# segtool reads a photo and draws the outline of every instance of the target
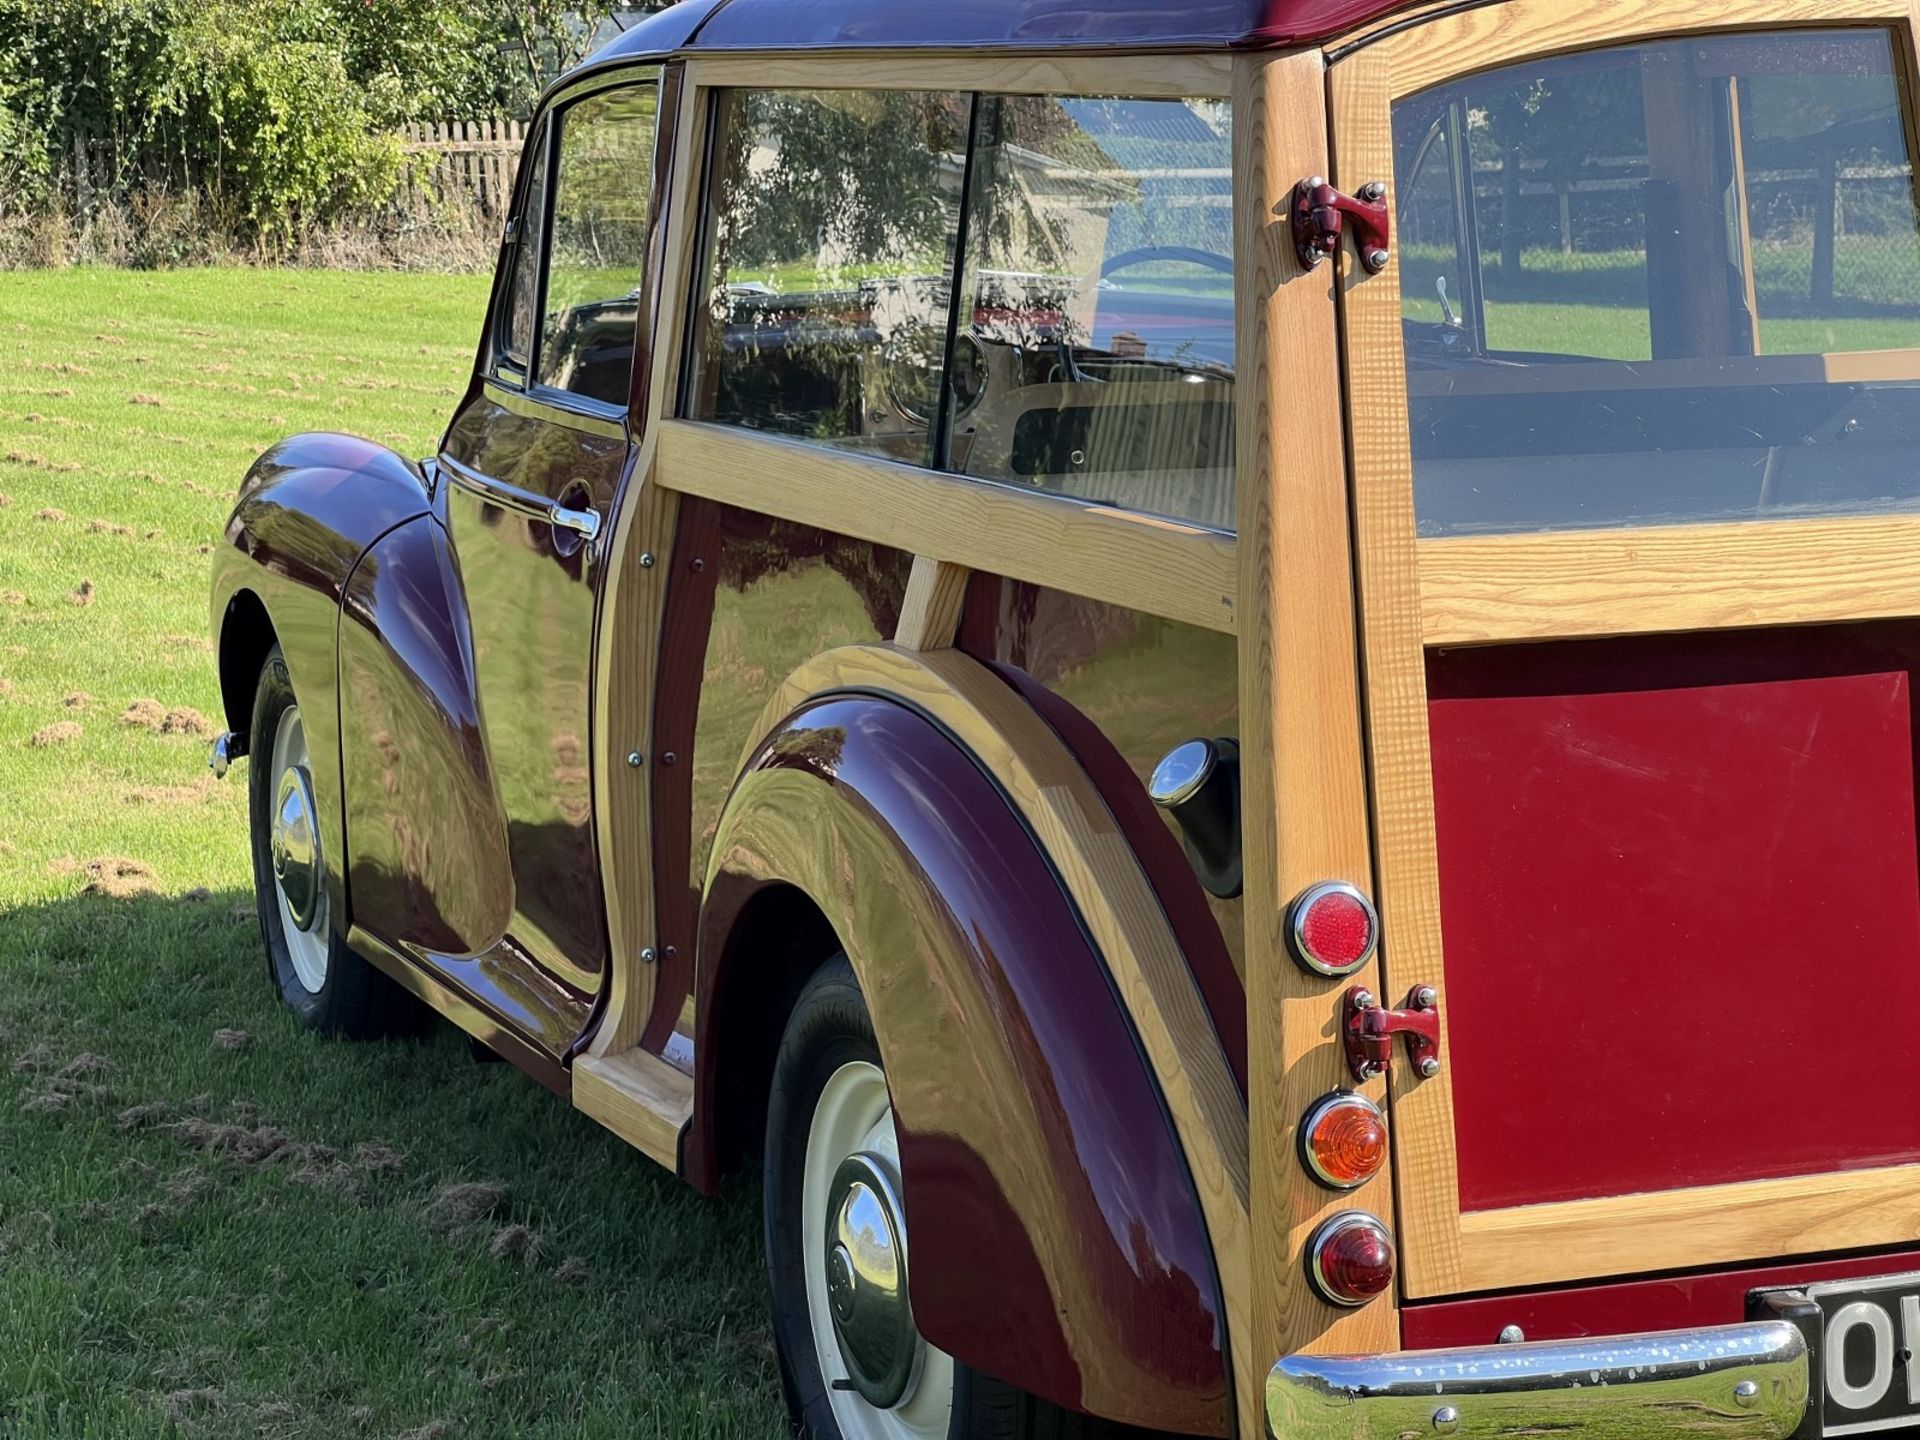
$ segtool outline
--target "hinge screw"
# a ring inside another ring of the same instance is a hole
[[[639,558],[639,565],[643,568],[653,568],[656,562],[654,554],[650,551],[644,551]]]
[[[1367,183],[1360,191],[1360,198],[1372,203],[1377,203],[1383,200],[1386,194],[1386,185],[1382,182],[1376,181]]]
[[[645,947],[640,951],[639,956],[640,961],[644,964],[650,965],[655,963],[657,956],[654,947]]]
[[[642,753],[637,751],[630,752],[626,758],[627,765],[631,768],[639,768],[643,766],[644,760]]]
[[[1417,1070],[1421,1077],[1430,1079],[1436,1076],[1441,1068],[1441,1063],[1437,1057],[1429,1055],[1421,1058],[1417,1064]]]
[[[1367,252],[1364,257],[1364,261],[1370,272],[1377,273],[1385,269],[1390,260],[1390,252],[1385,249],[1374,249]]]
[[[1416,1008],[1425,1010],[1434,1008],[1437,1001],[1437,993],[1434,987],[1428,986],[1421,986],[1416,989],[1413,996],[1413,1003]]]
[[[1364,989],[1357,989],[1352,996],[1352,1004],[1356,1010],[1364,1011],[1374,1009],[1377,1002],[1372,992]]]

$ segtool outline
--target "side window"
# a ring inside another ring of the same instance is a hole
[[[972,324],[955,359],[950,460],[959,473],[1230,529],[1234,523],[1234,265],[1230,107],[1225,102],[1067,97],[984,97],[970,200],[965,284]]]
[[[510,283],[498,340],[500,362],[496,369],[510,370],[513,381],[522,384],[531,367],[534,338],[539,305],[539,264],[544,241],[548,142],[549,130],[543,122],[528,149],[526,163],[529,168],[526,196],[516,228]]]
[[[1904,91],[1886,31],[1838,30],[1721,36],[1622,47],[1503,68],[1406,99],[1393,109],[1409,408],[1419,526],[1424,535],[1867,513],[1920,507],[1920,241]]]
[[[545,299],[533,369],[536,384],[624,408],[628,401],[647,248],[653,171],[658,86],[650,83],[603,91],[576,102],[558,115],[557,166],[548,227]]]
[[[1234,312],[1230,108],[1223,102],[991,96],[925,92],[737,92],[722,97],[712,201],[713,227],[688,411],[694,418],[775,432],[1008,485],[1075,496],[1223,528],[1232,527]]]
[[[697,361],[695,417],[791,435],[915,463],[931,462],[939,373],[951,325],[951,279],[963,184],[969,97],[931,92],[738,92],[723,97],[711,209],[713,236]]]

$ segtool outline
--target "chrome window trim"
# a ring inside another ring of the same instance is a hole
[[[545,421],[609,439],[625,439],[628,435],[628,412],[622,407],[600,404],[551,387],[535,386],[516,388],[489,375],[483,385],[488,399],[521,418]]]

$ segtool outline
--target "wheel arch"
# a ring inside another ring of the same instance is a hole
[[[924,655],[863,645],[821,656],[790,679],[762,717],[768,737],[748,753],[716,834],[701,923],[695,1121],[685,1156],[689,1177],[707,1185],[760,1110],[749,1081],[770,1077],[773,1049],[804,979],[837,948],[846,950],[872,1010],[900,1121],[917,1315],[928,1338],[966,1363],[1067,1407],[1158,1430],[1222,1434],[1228,1425],[1233,1304],[1214,1256],[1235,1257],[1244,1229],[1244,1109],[1236,1140],[1178,1120],[1195,1077],[1218,1072],[1237,1107],[1231,1073],[1211,1038],[1206,1053],[1173,1057],[1173,1087],[1146,1031],[1166,1020],[1140,984],[1142,926],[1166,925],[1156,908],[1115,929],[1115,911],[1139,895],[1100,896],[1104,871],[1139,872],[1086,802],[1092,787],[1039,716],[983,667],[956,654]],[[1047,790],[1071,792],[1076,802],[1036,817]]]
[[[217,673],[227,729],[236,734],[246,735],[251,722],[253,699],[262,666],[279,638],[264,602],[252,588],[244,586],[235,591],[228,600],[217,631]]]

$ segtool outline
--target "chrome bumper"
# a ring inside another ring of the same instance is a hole
[[[1268,1375],[1265,1398],[1269,1433],[1276,1440],[1416,1440],[1426,1436],[1499,1437],[1533,1434],[1639,1439],[1665,1433],[1761,1440],[1785,1440],[1799,1428],[1809,1400],[1807,1343],[1799,1330],[1782,1320],[1619,1337],[1538,1342],[1367,1356],[1296,1355],[1279,1361]]]

